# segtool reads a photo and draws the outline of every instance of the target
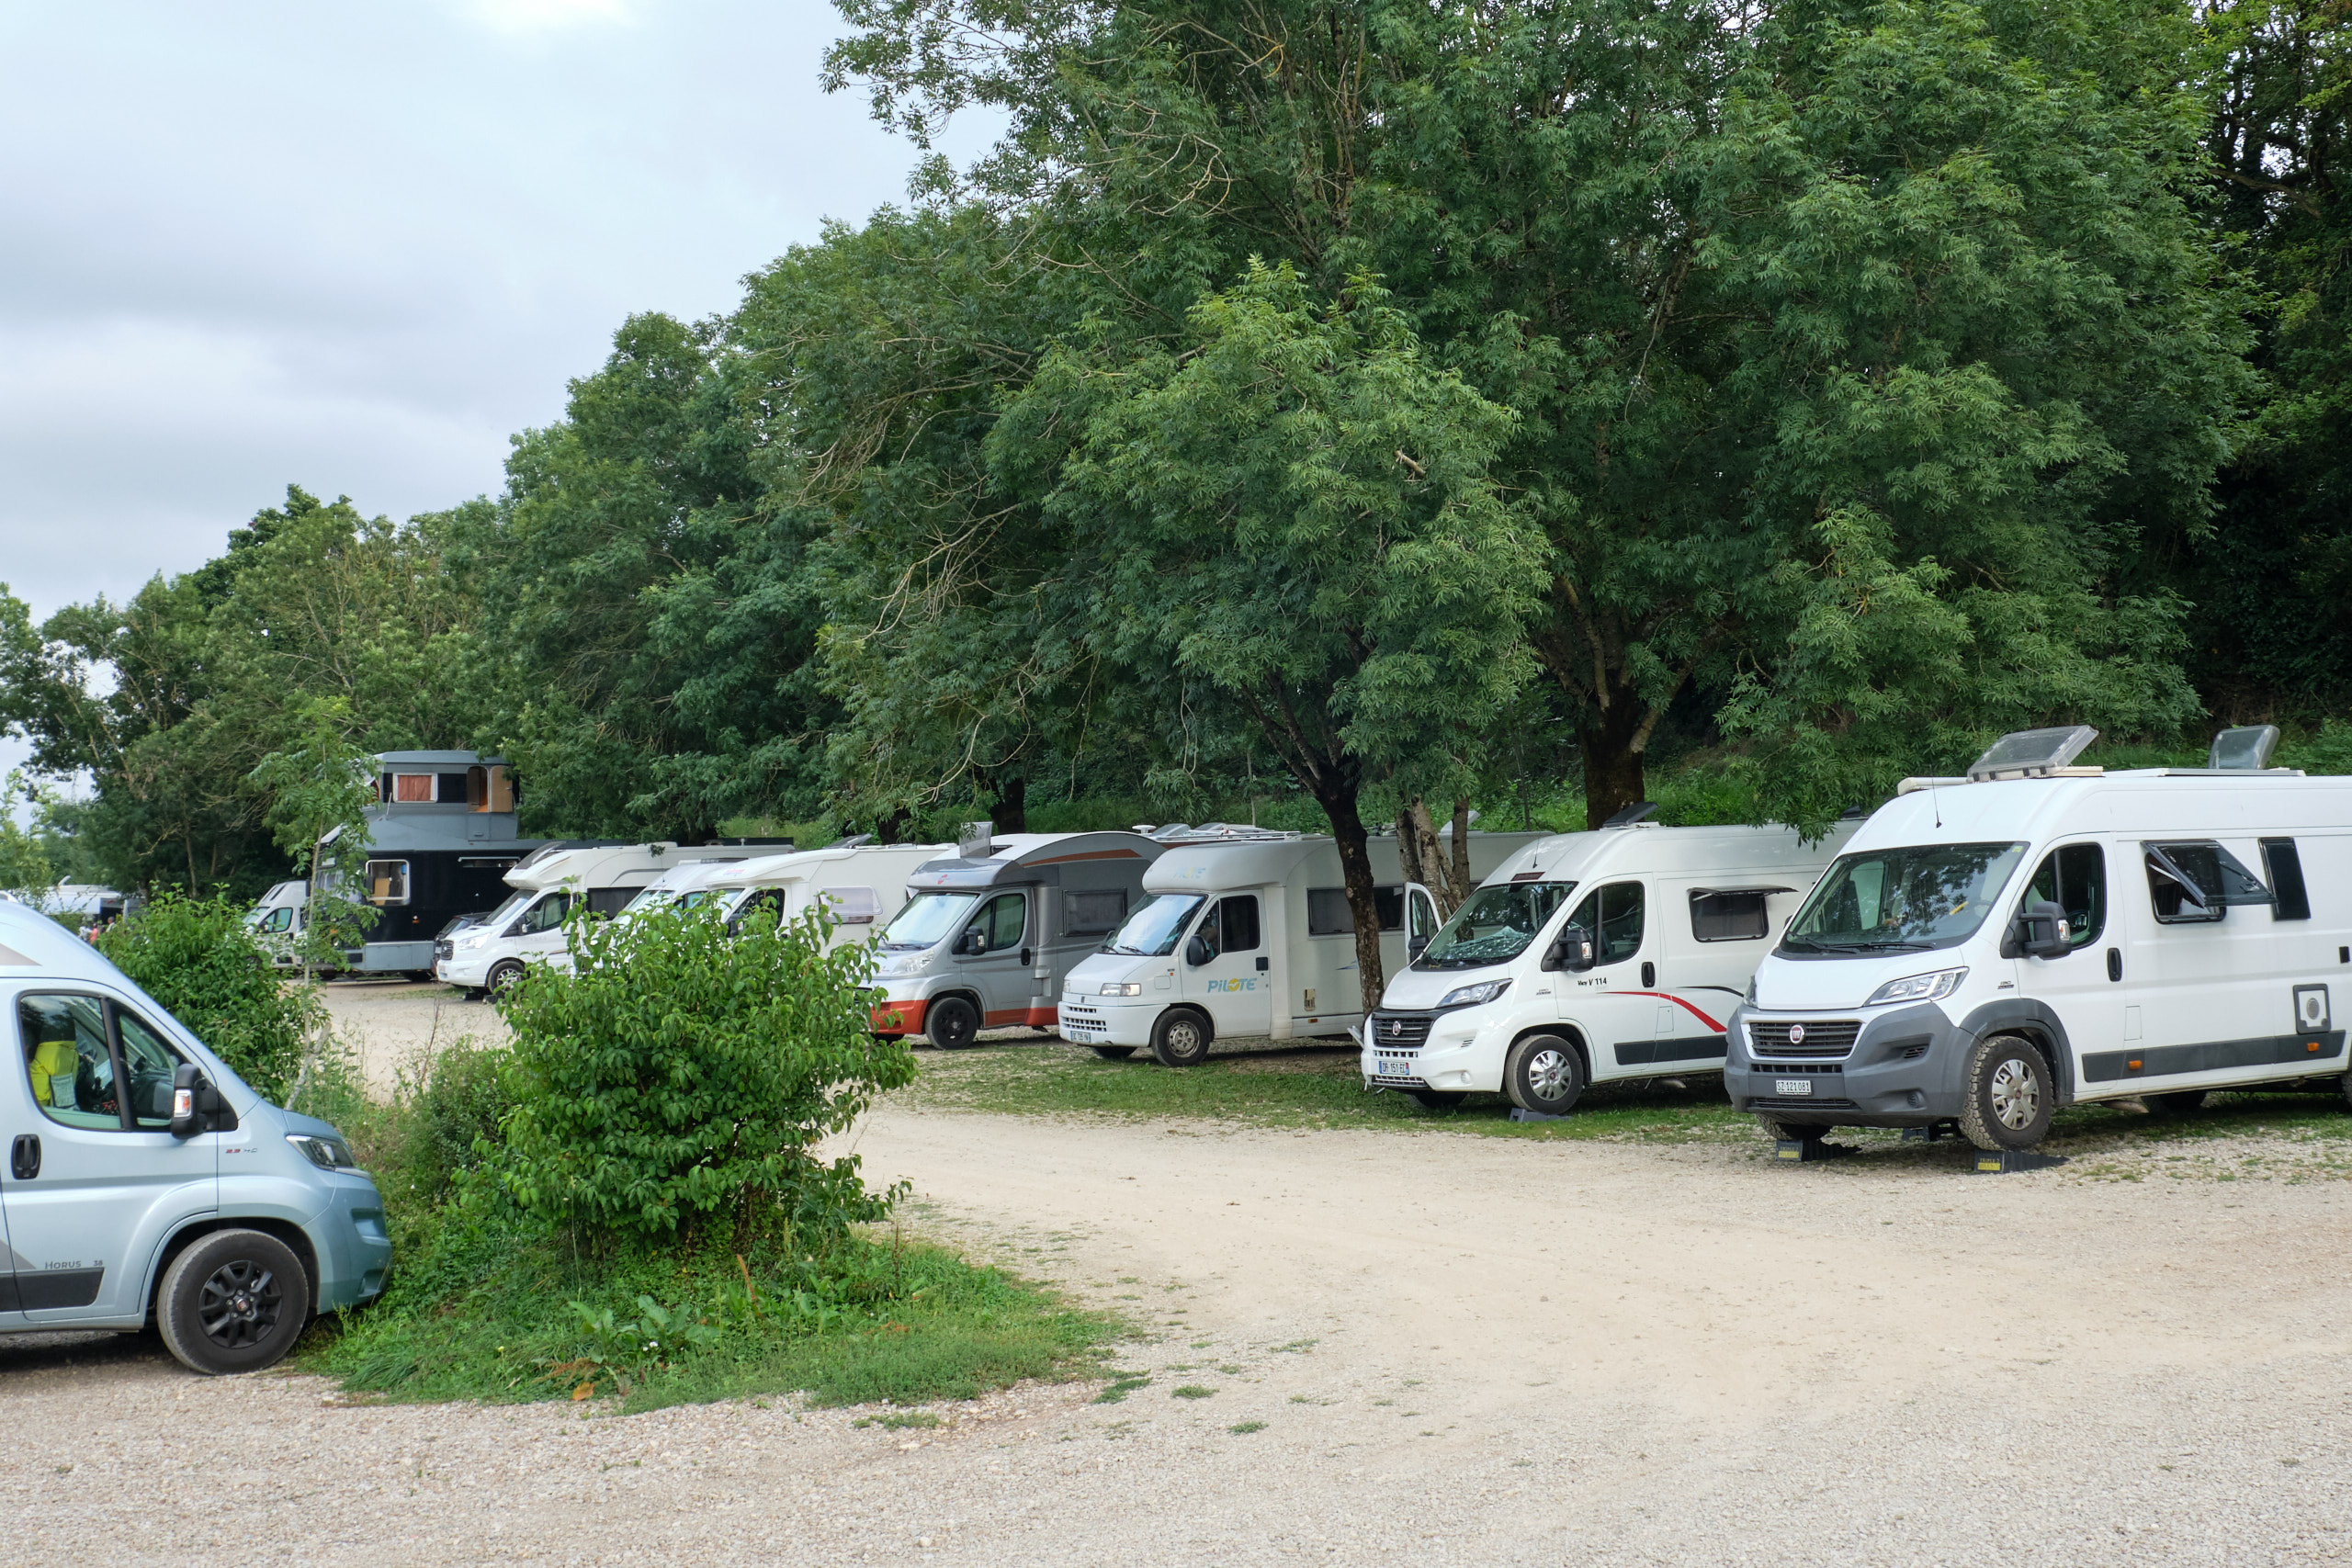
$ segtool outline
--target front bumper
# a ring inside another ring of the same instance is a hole
[[[381,1293],[388,1279],[393,1247],[385,1226],[382,1200],[372,1180],[363,1176],[337,1176],[332,1179],[334,1191],[327,1205],[306,1227],[312,1242],[320,1276],[317,1284],[317,1304],[321,1312],[340,1310],[369,1302]]]
[[[435,978],[445,984],[477,989],[486,986],[490,961],[487,956],[457,952],[449,957],[436,960],[433,967]]]
[[[1794,1125],[1906,1127],[1928,1125],[1958,1117],[1965,1090],[1961,1079],[1968,1040],[1939,1006],[1930,1003],[1868,1014],[1849,1009],[1839,1017],[1860,1020],[1862,1025],[1851,1049],[1843,1057],[1818,1059],[1758,1057],[1752,1048],[1747,1025],[1752,1018],[1812,1022],[1827,1015],[1786,1013],[1746,1007],[1736,1010],[1729,1023],[1724,1084],[1733,1106]],[[1782,1086],[1802,1084],[1798,1092]]]
[[[1390,1009],[1376,1010],[1363,1031],[1359,1067],[1366,1088],[1430,1089],[1443,1091],[1501,1091],[1505,1048],[1514,1033],[1513,1020],[1498,1003],[1442,1011]]]
[[[890,999],[875,1005],[870,1011],[870,1027],[874,1033],[889,1038],[922,1033],[928,999]]]
[[[1069,996],[1066,992],[1056,1008],[1056,1030],[1066,1041],[1087,1045],[1111,1044],[1141,1047],[1150,1043],[1152,1025],[1168,1005],[1167,1001]]]

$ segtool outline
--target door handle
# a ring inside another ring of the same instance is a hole
[[[12,1146],[11,1173],[17,1181],[30,1181],[38,1177],[41,1162],[41,1145],[38,1134],[26,1134],[17,1135]]]
[[[2120,950],[2111,946],[2106,953],[2106,964],[2108,975],[2110,982],[2120,982],[2122,977],[2123,968]]]
[[[1021,952],[1020,962],[1023,966],[1029,965],[1033,960],[1034,950],[1025,946]]]
[[[1644,989],[1654,989],[1656,986],[1656,971],[1654,962],[1645,961],[1642,965],[1641,974],[1641,983]]]

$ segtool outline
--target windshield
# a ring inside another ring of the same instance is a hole
[[[965,918],[978,902],[977,895],[966,893],[927,892],[915,895],[886,929],[880,946],[888,951],[908,951],[930,948],[962,928]]]
[[[1148,956],[1164,956],[1170,953],[1191,917],[1204,900],[1201,895],[1151,895],[1104,944],[1101,952]]]
[[[1977,931],[2025,853],[2023,843],[1982,843],[1901,848],[1845,855],[1835,863],[1787,928],[1780,951],[1799,953],[1856,953],[1932,949],[1958,944]]]
[[[1567,881],[1499,884],[1480,888],[1448,920],[1412,966],[1423,969],[1464,969],[1509,962],[1526,949],[1554,913],[1566,901],[1577,883]]]
[[[494,930],[537,896],[537,892],[518,891],[514,893],[493,911],[481,918],[481,925]]]

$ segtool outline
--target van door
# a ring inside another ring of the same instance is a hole
[[[2109,851],[2098,841],[2086,840],[2057,844],[2045,853],[2021,895],[2001,951],[2018,954],[2009,967],[2021,996],[2049,1007],[2066,1033],[2077,1092],[2086,1086],[2086,1057],[2114,1051],[2121,1044],[2125,1013],[2123,930],[2112,914]],[[2029,906],[2041,901],[2055,902],[2063,908],[2072,950],[2064,956],[2045,960],[2022,954],[2018,919]]]
[[[1557,997],[1559,1016],[1582,1029],[1592,1057],[1591,1073],[1594,1079],[1648,1075],[1657,1070],[1657,998],[1641,982],[1641,964],[1646,933],[1646,896],[1644,883],[1630,880],[1605,884],[1587,894],[1566,923],[1582,927],[1594,937],[1596,964],[1590,971],[1558,975]]]
[[[1260,897],[1255,894],[1226,894],[1209,906],[1183,947],[1182,993],[1207,1010],[1218,1036],[1261,1036],[1270,1032],[1272,1016],[1270,960],[1262,936]]]
[[[1001,1027],[1027,1021],[1035,936],[1032,901],[1027,890],[1012,890],[987,898],[967,922],[959,951],[956,956],[956,973],[980,996],[984,1027]]]
[[[541,896],[510,923],[504,955],[519,957],[527,962],[540,962],[555,954],[568,953],[562,924],[571,906],[573,895],[563,891],[551,891]]]
[[[143,1314],[147,1268],[166,1237],[183,1222],[218,1208],[218,1134],[175,1139],[169,1131],[174,1076],[184,1059],[161,1031],[119,999],[87,989],[20,995],[16,1010],[21,1055],[0,1096],[9,1108],[10,1163],[0,1198],[17,1265],[17,1298],[28,1324],[135,1318]]]

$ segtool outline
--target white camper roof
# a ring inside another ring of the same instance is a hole
[[[1856,844],[1867,848],[1906,844],[2041,840],[2067,831],[2109,830],[2128,834],[2340,831],[2352,825],[2352,776],[2309,777],[2290,771],[2146,769],[2109,773],[2084,769],[2069,776],[1945,783],[1908,791],[1879,809]]]
[[[1588,882],[1605,875],[1627,873],[1706,875],[1767,873],[1781,869],[1809,880],[1820,869],[1820,844],[1807,845],[1795,829],[1779,825],[1671,827],[1643,822],[1624,827],[1548,836],[1511,855],[1483,885],[1534,880]],[[1833,848],[1853,836],[1862,824],[1853,819],[1837,823],[1826,837]]]
[[[1163,852],[1144,874],[1143,889],[1148,893],[1214,892],[1283,883],[1312,854],[1335,843],[1330,838],[1290,834],[1261,839],[1181,845]]]
[[[826,867],[850,862],[892,857],[920,864],[954,854],[956,845],[946,843],[922,845],[894,844],[837,845],[746,861],[726,868],[711,878],[711,885],[725,888],[780,886],[818,876]]]
[[[952,853],[922,864],[909,879],[908,888],[914,893],[944,888],[973,889],[1059,880],[1060,868],[1077,863],[1136,863],[1138,869],[1157,860],[1164,846],[1149,838],[1133,831],[1114,830],[1057,834],[1010,834],[993,838],[988,857],[969,858]]]

